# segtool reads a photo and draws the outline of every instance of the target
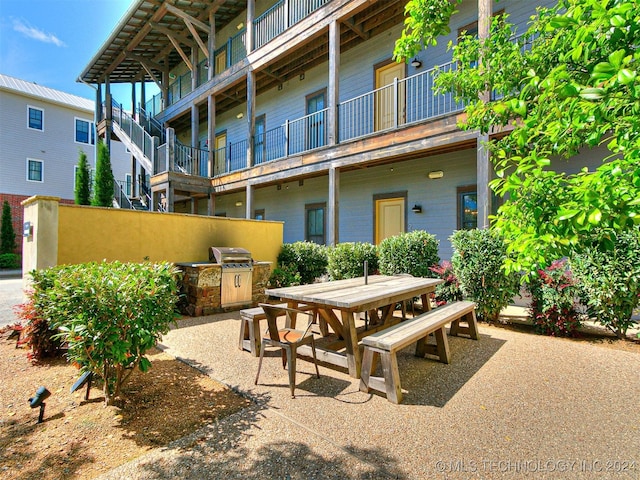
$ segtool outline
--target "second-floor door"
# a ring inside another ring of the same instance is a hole
[[[259,165],[265,161],[265,115],[261,115],[255,118],[254,154],[254,165]]]
[[[375,110],[375,130],[379,131],[394,127],[400,122],[404,113],[405,98],[404,91],[404,84],[399,82],[397,96],[393,87],[394,79],[402,80],[405,76],[405,65],[402,63],[397,63],[393,62],[383,66],[376,68],[375,73],[376,87]]]
[[[227,154],[226,150],[227,136],[226,132],[218,134],[215,138],[215,151],[214,155],[215,161],[215,166],[213,176],[219,175],[227,172]]]
[[[306,107],[307,113],[307,149],[312,149],[324,146],[325,144],[325,92],[323,91],[311,95],[307,97]]]

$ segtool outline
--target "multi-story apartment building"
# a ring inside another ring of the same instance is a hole
[[[79,78],[98,87],[97,100],[113,107],[99,109],[102,131],[111,130],[129,146],[143,171],[150,175],[155,205],[171,211],[284,221],[284,241],[309,240],[329,244],[348,241],[378,242],[390,235],[421,228],[437,235],[442,259],[452,255],[448,238],[455,229],[486,226],[493,207],[489,184],[492,168],[477,132],[460,130],[457,126],[464,109],[450,93],[436,94],[432,82],[439,71],[456,69],[446,43],[455,42],[461,31],[477,32],[478,20],[504,11],[523,33],[537,6],[555,4],[552,0],[525,2],[518,0],[466,0],[451,20],[451,35],[403,64],[392,61],[394,45],[403,30],[405,0],[136,0]],[[143,107],[131,119],[110,96],[110,84],[132,82],[132,101],[139,90]],[[595,161],[587,154],[561,167],[574,171]],[[144,84],[154,81],[161,93],[146,99]]]
[[[17,237],[22,234],[22,201],[34,195],[56,196],[66,203],[74,203],[75,171],[81,150],[85,152],[91,168],[95,168],[95,148],[94,101],[6,75],[0,74],[0,205],[6,200],[11,204],[14,229]],[[130,184],[131,156],[121,142],[113,142],[111,148],[111,161],[114,178]],[[17,238],[16,242],[20,251],[22,242]]]

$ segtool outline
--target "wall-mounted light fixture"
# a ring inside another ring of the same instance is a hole
[[[301,81],[305,79],[305,73],[301,73],[299,76],[299,80]]]
[[[436,170],[438,171],[430,171],[428,174],[428,178],[431,179],[438,179],[443,178],[444,174],[445,173],[441,170]]]
[[[243,206],[243,202],[241,201],[236,201],[235,204],[236,207],[240,207]]]
[[[411,66],[415,68],[420,68],[422,65],[422,63],[416,56],[410,63]]]
[[[300,187],[304,186],[304,179],[300,179],[299,181],[299,185]]]
[[[172,72],[169,73],[169,78],[172,80],[176,79],[176,74]]]
[[[282,189],[282,185],[280,184],[277,185],[277,190],[281,190]]]
[[[209,68],[209,64],[208,61],[204,62],[203,67],[203,68],[208,70]]]
[[[241,112],[237,114],[236,117],[238,119],[242,119],[244,117],[244,113],[242,112]]]
[[[422,213],[422,209],[421,205],[416,204],[411,208],[412,212],[417,213]]]
[[[241,22],[236,26],[237,30],[241,30],[244,26],[244,24],[245,23]]]
[[[280,83],[277,88],[278,90],[282,90],[283,89],[283,85],[284,84]]]

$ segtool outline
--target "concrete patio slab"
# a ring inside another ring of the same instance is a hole
[[[258,359],[236,348],[240,317],[235,313],[181,320],[162,340],[163,349],[256,401],[252,407],[171,444],[166,448],[120,467],[101,478],[161,479],[170,478],[285,478],[412,479],[451,478],[619,478],[640,479],[640,411],[637,403],[640,396],[640,353],[607,348],[588,342],[552,338],[482,325],[480,341],[450,337],[451,365],[413,357],[411,346],[398,354],[404,397],[403,404],[394,405],[381,396],[359,392],[359,382],[343,372],[321,367],[321,379],[315,379],[312,363],[298,361],[296,399],[290,399],[287,376],[275,351],[265,357],[259,385],[253,385]]]

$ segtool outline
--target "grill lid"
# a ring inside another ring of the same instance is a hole
[[[246,249],[231,247],[209,247],[209,257],[210,261],[215,262],[224,266],[226,264],[243,264],[252,263],[251,253]]]

